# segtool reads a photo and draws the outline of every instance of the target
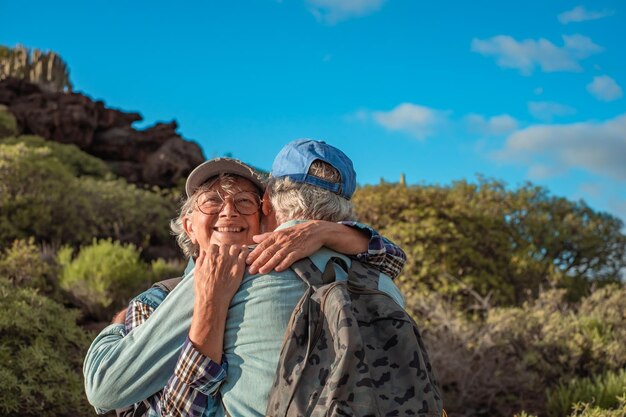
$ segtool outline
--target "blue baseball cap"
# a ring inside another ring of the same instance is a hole
[[[310,184],[333,192],[349,200],[356,189],[356,174],[351,160],[340,150],[322,141],[317,141],[309,139],[297,139],[285,145],[275,158],[271,173],[271,177],[282,178],[287,177],[296,182]],[[332,183],[308,174],[311,163],[316,160],[320,160],[329,164],[339,172],[341,179],[339,183]]]

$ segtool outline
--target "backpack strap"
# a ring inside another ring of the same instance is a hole
[[[316,289],[321,286],[335,281],[336,275],[334,266],[337,265],[347,271],[348,269],[344,261],[340,258],[334,257],[330,258],[325,267],[324,272],[320,271],[311,259],[307,257],[292,264],[290,268],[296,273],[296,275],[310,287]]]
[[[348,270],[348,283],[351,287],[355,287],[360,289],[375,290],[379,290],[379,280],[380,272],[372,267],[355,260],[352,260],[351,265]]]
[[[172,278],[160,281],[153,284],[152,287],[159,288],[163,290],[168,293],[170,292],[182,281],[183,277],[174,277],[176,278]]]

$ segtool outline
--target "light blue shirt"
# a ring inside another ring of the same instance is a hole
[[[163,388],[174,371],[180,348],[185,340],[190,326],[194,300],[193,271],[190,271],[144,324],[123,337],[115,325],[108,326],[94,341],[87,354],[84,365],[85,387],[89,401],[96,407],[103,410],[119,408],[141,401]],[[220,389],[224,406],[232,416],[265,416],[267,399],[273,382],[285,331],[294,308],[307,287],[290,269],[280,273],[274,272],[264,275],[246,275],[229,308],[224,338],[224,352],[229,364],[228,376]],[[331,257],[340,257],[350,266],[351,259],[328,249],[323,248],[310,257],[321,271]],[[404,307],[402,295],[389,277],[381,273],[379,288]],[[340,268],[336,268],[337,280],[346,280],[346,274]],[[279,229],[295,225],[296,220],[281,225]],[[220,407],[217,416],[224,416],[224,410]]]

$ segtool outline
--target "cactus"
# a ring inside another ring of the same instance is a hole
[[[30,50],[22,46],[18,45],[13,49],[0,46],[0,79],[11,77],[21,78],[37,84],[44,90],[54,92],[71,91],[72,87],[69,77],[69,71],[65,63],[58,54],[50,51],[41,51],[37,49]]]

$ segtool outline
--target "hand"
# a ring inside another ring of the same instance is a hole
[[[312,254],[324,246],[327,228],[336,226],[345,227],[334,223],[319,221],[309,221],[281,230],[257,235],[252,238],[258,245],[248,256],[246,261],[249,265],[249,274],[266,274],[273,270],[279,272],[285,270],[296,261]]]
[[[238,289],[245,271],[245,261],[248,251],[246,246],[228,245],[219,245],[211,244],[208,251],[200,250],[200,254],[196,260],[196,264],[194,274],[194,291],[196,299],[196,305],[200,302],[209,302],[213,303],[217,300],[220,304],[228,306],[232,298]]]
[[[248,251],[246,246],[211,245],[206,252],[202,250],[196,261],[196,266],[194,272],[194,309],[189,334],[189,338],[192,343],[201,353],[219,363],[222,356],[223,342],[226,318],[230,302],[240,285],[245,269],[245,261]]]
[[[115,314],[115,316],[113,318],[111,323],[114,324],[125,324],[125,320],[128,307],[127,307]]]

